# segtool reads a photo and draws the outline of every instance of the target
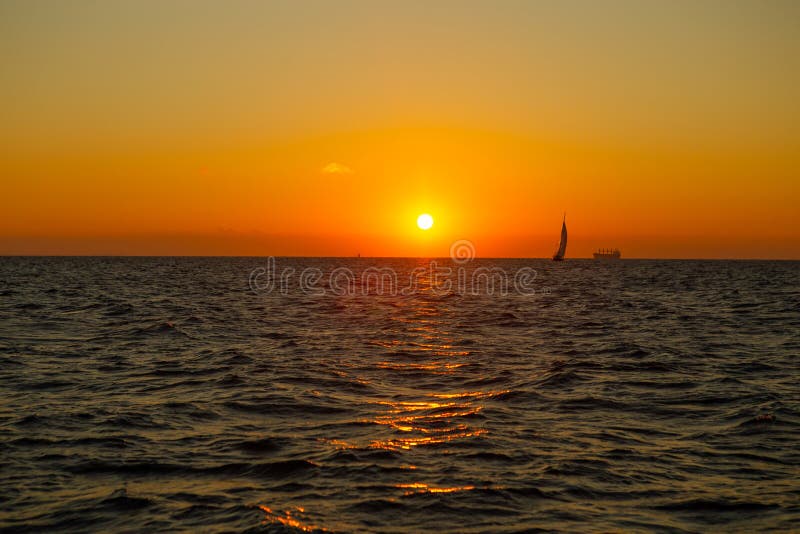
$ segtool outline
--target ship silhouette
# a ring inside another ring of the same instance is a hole
[[[559,246],[557,250],[554,254],[552,258],[553,261],[562,261],[564,260],[567,244],[567,230],[565,222],[565,213],[562,221],[562,225],[560,242]]]
[[[598,251],[593,254],[594,259],[599,260],[619,260],[621,257],[621,253],[619,249],[598,249]]]

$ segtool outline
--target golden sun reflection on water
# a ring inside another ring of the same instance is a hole
[[[424,275],[418,279],[420,294],[427,297],[410,301],[399,300],[392,303],[396,311],[392,319],[395,326],[384,337],[370,340],[369,344],[377,348],[380,359],[365,370],[372,376],[377,372],[386,372],[386,382],[398,384],[398,391],[391,400],[376,399],[371,402],[384,409],[358,422],[379,425],[390,432],[375,431],[375,439],[359,443],[351,443],[329,440],[335,446],[349,448],[368,448],[398,451],[474,438],[488,434],[489,430],[478,425],[485,400],[508,391],[449,390],[448,385],[456,384],[463,378],[473,379],[471,370],[476,364],[472,352],[461,347],[451,329],[453,323],[448,317],[451,306],[449,298],[434,291],[435,281]]]
[[[405,489],[404,495],[410,495],[426,493],[452,493],[462,491],[467,491],[474,490],[476,487],[472,485],[452,487],[434,487],[424,483],[410,483],[408,484],[398,484],[394,486],[398,488]]]
[[[392,438],[385,440],[377,440],[370,443],[370,447],[378,449],[393,450],[409,450],[415,447],[429,445],[445,443],[450,441],[472,437],[480,436],[488,433],[487,429],[476,429],[474,430],[458,430],[431,436],[422,436],[406,438]]]
[[[265,525],[270,524],[281,525],[305,532],[329,532],[329,529],[306,523],[297,518],[296,514],[304,514],[306,510],[302,507],[295,507],[294,510],[289,509],[281,513],[273,511],[272,509],[264,505],[257,506],[265,513],[265,518],[262,524]]]
[[[400,364],[387,362],[380,362],[376,365],[380,368],[392,370],[408,370],[429,371],[436,374],[445,374],[452,370],[468,365],[467,363],[454,363],[444,362],[422,363],[404,363]]]
[[[480,368],[472,351],[463,349],[446,326],[449,322],[442,318],[449,305],[444,302],[397,302],[392,305],[398,310],[393,320],[396,326],[380,338],[367,341],[376,357],[365,362],[348,363],[348,370],[333,370],[342,378],[375,387],[380,384],[383,389],[373,397],[362,398],[366,410],[354,422],[367,425],[368,431],[359,438],[319,437],[318,441],[338,450],[383,450],[408,454],[415,449],[466,441],[489,434],[489,429],[480,426],[487,399],[508,393],[508,389],[488,390],[458,388],[463,380],[474,380]],[[393,501],[399,498],[465,492],[488,487],[468,482],[452,485],[424,481],[428,474],[426,466],[410,464],[407,459],[398,467],[401,479],[383,488],[391,493],[384,498]],[[265,522],[304,531],[325,530],[303,519],[303,508],[277,512],[265,506],[259,507],[266,514]],[[422,292],[429,290],[421,279]]]
[[[371,384],[384,386],[379,396],[364,399],[366,411],[357,422],[373,426],[359,439],[319,438],[336,449],[363,450],[375,449],[403,453],[410,452],[417,448],[439,446],[464,442],[489,434],[489,429],[480,426],[487,399],[508,393],[508,389],[488,390],[458,387],[465,381],[474,381],[480,371],[480,360],[469,350],[464,350],[448,327],[453,322],[447,320],[449,304],[444,300],[424,303],[400,301],[392,304],[397,311],[393,319],[395,326],[382,337],[368,341],[376,357],[366,365],[350,367],[359,371],[347,377],[351,380],[368,377]],[[475,490],[478,486],[468,482],[452,486],[425,482],[427,470],[425,465],[406,464],[401,467],[401,479],[391,487],[403,492],[399,495],[385,497],[390,500],[416,495],[447,494]],[[413,472],[415,479],[409,480]],[[430,288],[422,287],[423,292]]]
[[[367,446],[371,448],[390,450],[407,450],[420,446],[445,443],[450,441],[485,435],[489,430],[469,425],[461,420],[478,414],[484,407],[474,402],[478,399],[500,393],[468,391],[461,393],[429,393],[419,400],[376,401],[375,404],[385,407],[385,411],[378,413],[372,418],[361,421],[388,427],[403,434],[414,433],[414,436],[395,436],[383,439],[372,440]],[[402,368],[428,372],[432,374],[447,373],[467,364],[463,363],[416,363],[387,365],[387,362],[379,362],[378,368],[395,369]]]

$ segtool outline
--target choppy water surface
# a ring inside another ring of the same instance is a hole
[[[410,295],[306,295],[297,290],[254,293],[247,277],[264,259],[76,258],[0,258],[0,527],[23,530],[181,530],[486,531],[686,530],[790,530],[800,525],[800,365],[800,263],[794,262],[589,261],[483,260],[472,263],[513,271],[525,266],[537,269],[536,295],[439,294],[425,277]],[[392,267],[407,276],[423,260],[277,259],[278,268]]]

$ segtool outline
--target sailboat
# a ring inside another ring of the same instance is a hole
[[[553,261],[563,261],[565,255],[567,244],[567,230],[565,222],[565,214],[562,223],[561,236],[558,250],[555,253],[552,258]]]

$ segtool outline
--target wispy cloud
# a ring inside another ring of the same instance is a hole
[[[335,162],[331,162],[324,166],[321,171],[326,174],[350,174],[355,173],[353,169],[345,165]]]

